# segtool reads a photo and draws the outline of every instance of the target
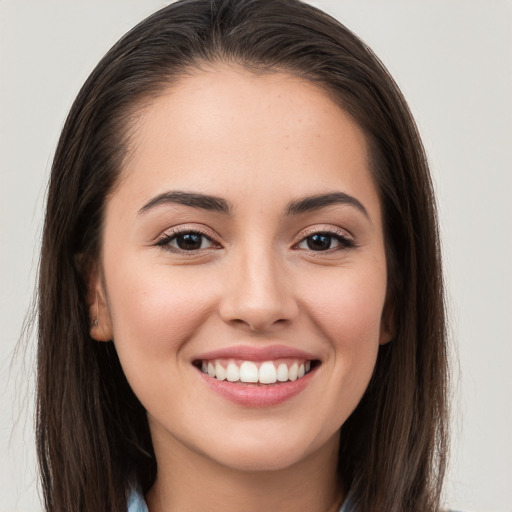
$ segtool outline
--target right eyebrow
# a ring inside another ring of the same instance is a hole
[[[227,215],[231,215],[232,209],[226,200],[218,197],[203,194],[180,191],[169,191],[158,195],[153,198],[140,209],[138,213],[142,214],[155,207],[165,204],[178,204],[204,210],[216,212]]]

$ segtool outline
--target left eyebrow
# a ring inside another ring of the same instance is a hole
[[[296,215],[316,211],[332,205],[339,204],[352,206],[364,214],[367,219],[370,220],[369,214],[361,202],[354,197],[343,192],[332,192],[334,193],[320,194],[306,197],[296,200],[290,202],[285,211],[286,215]]]

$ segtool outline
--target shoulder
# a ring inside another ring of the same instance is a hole
[[[131,490],[128,494],[127,507],[127,512],[148,512],[147,506],[141,494],[135,490]]]

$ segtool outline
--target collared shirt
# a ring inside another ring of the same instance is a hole
[[[132,490],[128,497],[128,508],[127,512],[148,512],[148,509],[143,497],[138,491]]]

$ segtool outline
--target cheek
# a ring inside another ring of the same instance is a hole
[[[322,322],[336,346],[354,350],[363,349],[365,345],[378,345],[382,312],[384,301],[383,295],[382,300],[370,291],[366,293],[362,287],[355,287],[347,286],[331,294],[329,304],[324,311],[329,315],[322,318]]]
[[[157,359],[177,353],[185,342],[189,339],[208,313],[212,299],[205,284],[205,279],[194,275],[188,268],[178,272],[165,265],[155,266],[129,265],[121,263],[112,267],[107,284],[109,295],[109,306],[114,339],[120,358],[137,359],[141,362]],[[127,267],[138,270],[129,272]]]
[[[386,294],[386,277],[385,272],[379,271],[379,266],[361,271],[357,269],[345,268],[336,269],[336,272],[322,276],[316,275],[313,280],[304,287],[302,295],[320,326],[333,333],[338,340],[358,338],[357,334],[368,333],[378,333]]]
[[[359,381],[369,380],[374,367],[379,345],[382,315],[386,293],[386,281],[385,272],[380,272],[377,266],[362,272],[352,269],[344,268],[329,277],[322,279],[317,276],[315,286],[311,282],[303,294],[303,299],[310,314],[310,318],[329,345],[328,349],[334,351],[333,363],[336,367],[336,374]]]

